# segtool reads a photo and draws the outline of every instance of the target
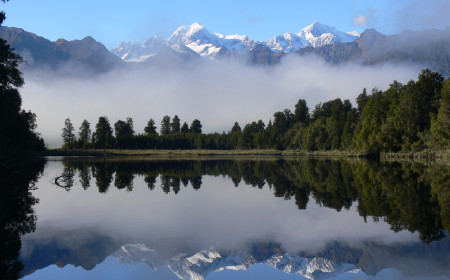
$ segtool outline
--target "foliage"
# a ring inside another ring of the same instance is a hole
[[[21,154],[25,154],[34,151],[45,150],[44,140],[34,131],[36,127],[36,115],[32,112],[21,109],[22,101],[18,88],[24,84],[22,74],[19,70],[19,65],[22,61],[21,57],[13,52],[13,50],[10,46],[4,39],[0,39],[0,132],[0,159],[7,159],[16,157]],[[0,26],[5,18],[5,14],[1,11],[0,16]]]
[[[157,130],[156,132],[157,126],[156,128],[155,123],[153,119],[150,119],[147,124],[148,125],[144,128],[144,132],[148,135],[155,134],[157,134]]]
[[[320,150],[353,150],[369,155],[376,155],[382,152],[415,151],[427,148],[440,149],[449,148],[450,106],[450,83],[448,79],[444,82],[443,76],[426,68],[420,73],[416,82],[411,80],[405,86],[395,80],[385,92],[374,87],[369,95],[365,88],[356,99],[357,108],[354,108],[349,100],[336,99],[317,104],[311,113],[304,99],[298,100],[293,114],[289,108],[276,112],[266,126],[262,120],[254,121],[242,127],[236,121],[229,132],[206,134],[202,133],[202,125],[199,119],[194,119],[189,127],[186,121],[180,128],[181,121],[176,114],[172,119],[167,115],[161,120],[160,135],[156,132],[155,122],[150,119],[142,134],[134,134],[131,117],[125,122],[119,120],[115,125],[116,140],[108,144],[103,140],[96,140],[96,148],[105,147],[127,149],[220,149],[224,150],[235,149],[296,149],[313,151]]]
[[[433,117],[431,121],[431,125],[430,130],[431,136],[429,144],[433,147],[438,147],[450,149],[450,79],[447,78],[443,85],[442,89],[440,105],[437,116]]]
[[[37,218],[34,211],[35,204],[39,202],[37,198],[33,197],[30,191],[44,170],[45,162],[43,159],[34,159],[30,161],[24,161],[19,164],[15,162],[12,164],[0,163],[0,260],[0,279],[18,279],[23,276],[21,272],[24,266],[20,260],[19,255],[22,245],[21,236],[28,233],[33,232],[36,228],[36,222]]]
[[[92,133],[90,128],[90,124],[87,120],[83,120],[83,121],[79,129],[79,146],[85,149],[89,147],[89,144],[92,136],[91,135]]]
[[[193,133],[202,133],[202,126],[201,122],[198,119],[194,119],[191,124],[190,128],[190,132]]]
[[[180,120],[178,116],[176,114],[172,119],[172,121],[170,125],[170,132],[173,133],[179,133],[181,128],[180,125]]]
[[[95,148],[112,148],[114,144],[114,140],[111,127],[108,119],[105,115],[101,117],[100,116],[96,125],[96,129],[93,136],[93,140]]]
[[[167,114],[166,116],[164,116],[161,122],[160,130],[160,134],[162,135],[166,135],[170,133],[170,118]]]
[[[190,131],[188,124],[185,122],[184,122],[180,130],[180,132],[185,133],[191,132]]]
[[[74,147],[74,143],[76,140],[76,138],[74,132],[74,128],[69,118],[68,117],[65,121],[65,125],[63,129],[62,128],[62,133],[61,135],[63,139],[64,145],[63,147],[66,148],[70,149]]]

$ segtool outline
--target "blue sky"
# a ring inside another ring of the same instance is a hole
[[[313,0],[305,1],[301,0],[255,1],[233,0],[219,1],[187,0],[180,1],[176,0],[157,1],[135,0],[122,1],[114,0],[12,0],[0,6],[6,12],[7,18],[3,25],[22,28],[53,41],[62,38],[70,40],[83,38],[88,35],[105,44],[109,49],[115,47],[120,41],[127,40],[143,41],[151,36],[156,35],[166,38],[181,25],[189,25],[194,22],[198,22],[206,26],[209,31],[225,34],[245,34],[256,40],[267,40],[274,36],[287,32],[297,32],[306,26],[317,20],[325,24],[333,26],[342,31],[363,31],[367,28],[374,28],[385,34],[392,34],[408,28],[415,30],[427,28],[443,28],[450,25],[450,18],[447,13],[450,9],[450,0]]]

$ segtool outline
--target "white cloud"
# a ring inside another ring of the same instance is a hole
[[[357,16],[352,19],[352,21],[353,25],[358,26],[367,26],[368,24],[368,20],[366,16],[360,15],[361,16]]]

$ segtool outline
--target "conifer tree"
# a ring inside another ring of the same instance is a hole
[[[153,119],[150,119],[147,124],[148,125],[144,128],[144,132],[148,135],[153,134],[157,134],[157,130],[156,132],[157,126],[156,128],[155,123]]]
[[[172,120],[170,127],[171,133],[176,133],[180,132],[180,120],[178,116],[176,115],[175,115]]]
[[[191,123],[190,130],[193,133],[202,133],[202,126],[201,122],[197,119],[196,119]]]
[[[189,131],[189,127],[187,123],[185,122],[184,122],[180,130],[182,133],[188,133]]]
[[[82,148],[86,148],[88,147],[91,136],[91,134],[90,123],[86,120],[84,120],[81,125],[79,129],[79,141]]]
[[[101,116],[103,117],[99,117],[99,119],[96,125],[96,130],[93,136],[94,141],[96,149],[97,148],[112,148],[114,140],[113,138],[112,131],[108,118],[105,116]]]
[[[164,116],[161,122],[160,133],[162,135],[166,135],[170,133],[170,117],[166,115],[167,116]]]
[[[72,149],[74,145],[75,140],[76,140],[74,132],[74,128],[69,118],[66,118],[64,128],[62,129],[62,133],[61,135],[63,139],[64,145],[63,147],[68,149]]]

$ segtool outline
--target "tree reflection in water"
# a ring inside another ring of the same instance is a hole
[[[38,178],[42,173],[44,169],[45,161],[41,160],[35,160],[24,163],[4,165],[0,163],[0,279],[18,279],[23,268],[23,265],[18,258],[21,247],[21,236],[27,233],[33,232],[36,228],[36,216],[34,213],[33,207],[39,200],[32,196],[30,191],[34,186]]]
[[[106,193],[113,180],[116,188],[132,191],[134,176],[143,176],[150,190],[153,190],[159,176],[162,191],[167,194],[173,193],[177,196],[181,191],[181,183],[185,186],[190,185],[197,190],[201,188],[203,175],[230,177],[237,188],[241,182],[261,189],[266,185],[273,190],[275,196],[287,199],[294,199],[299,209],[305,209],[312,198],[319,205],[338,210],[349,209],[356,201],[358,213],[366,220],[369,216],[375,221],[383,220],[390,224],[392,231],[408,230],[412,232],[419,232],[421,240],[426,243],[442,239],[450,225],[450,189],[448,185],[450,178],[450,167],[435,164],[425,165],[417,163],[379,162],[356,160],[309,159],[295,160],[178,160],[174,161],[164,160],[133,160],[123,161],[86,159],[64,161],[65,169],[62,175],[75,174],[72,170],[77,170],[83,189],[89,188],[91,172],[100,193]]]

